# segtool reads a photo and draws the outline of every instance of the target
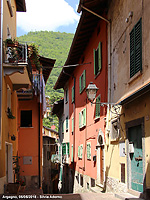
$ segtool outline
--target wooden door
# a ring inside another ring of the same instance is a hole
[[[100,182],[103,186],[104,180],[104,146],[101,146],[100,149]]]
[[[142,142],[142,132],[141,125],[140,125],[138,126],[137,126],[129,128],[129,143],[133,143],[134,149],[134,153],[130,153],[131,169],[131,188],[134,190],[141,192],[143,192],[143,159]]]

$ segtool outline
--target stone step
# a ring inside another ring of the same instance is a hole
[[[115,193],[115,197],[119,199],[126,200],[137,200],[135,199],[140,200],[145,200],[141,198],[140,198],[129,193]]]

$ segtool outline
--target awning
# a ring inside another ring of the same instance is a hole
[[[120,99],[116,104],[122,105],[130,103],[132,101],[133,101],[143,95],[150,91],[150,82],[149,82],[145,84],[140,87],[129,93],[125,96]]]

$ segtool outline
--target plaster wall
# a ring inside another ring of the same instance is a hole
[[[23,176],[37,176],[38,174],[38,148],[39,130],[39,110],[37,100],[35,96],[33,99],[34,100],[24,101],[19,101],[19,108],[18,112],[19,120],[19,127],[18,146],[18,150],[20,159],[19,163],[20,165],[20,175]],[[32,127],[20,127],[20,116],[21,110],[32,110]],[[23,157],[25,156],[31,156],[32,158],[32,164],[23,164]],[[41,149],[42,147],[42,128],[41,131],[40,129],[41,133],[40,139],[41,141]],[[40,123],[42,124],[41,120]]]
[[[79,78],[85,69],[86,71],[86,88],[91,81],[99,88],[97,95],[101,94],[101,102],[107,102],[107,26],[106,22],[100,21],[94,31],[85,50],[81,56],[79,63],[87,63],[89,64],[82,65],[76,68],[73,74],[76,79],[75,90],[75,104],[70,102],[69,103],[70,128],[72,131],[72,118],[74,115],[74,134],[70,133],[70,147],[73,143],[74,147],[74,156],[75,168],[76,172],[92,177],[93,179],[97,179],[97,162],[99,161],[93,162],[93,156],[98,154],[96,150],[97,138],[100,127],[104,134],[105,125],[104,118],[106,114],[106,107],[101,107],[100,118],[96,120],[95,117],[95,104],[91,105],[91,103],[87,100],[87,96],[85,90],[80,94],[79,89]],[[100,72],[96,77],[94,74],[94,49],[97,49],[99,42],[102,42],[102,68]],[[85,107],[87,112],[86,115],[86,126],[80,129],[79,128],[79,114]],[[87,142],[91,142],[91,159],[87,161],[87,150],[86,148]],[[71,77],[69,80],[69,97],[71,100],[72,90],[74,82]],[[78,147],[83,143],[83,150],[82,159],[78,159]],[[100,29],[100,32],[97,31]],[[71,150],[70,153],[71,155]]]
[[[133,91],[137,90],[143,85],[150,81],[149,75],[150,71],[149,65],[150,63],[148,54],[149,50],[150,37],[149,33],[150,25],[148,21],[149,11],[150,13],[149,0],[138,0],[138,4],[136,0],[131,1],[129,0],[120,1],[122,0],[113,0],[110,5],[108,13],[108,17],[111,21],[111,31],[108,31],[108,37],[111,37],[111,44],[109,40],[108,47],[108,52],[110,52],[111,75],[110,78],[110,91],[111,97],[110,102],[118,102],[118,101],[133,93]],[[143,161],[144,171],[143,184],[146,180],[147,187],[149,188],[149,172],[150,174],[149,165],[149,158],[148,147],[150,135],[149,134],[149,93],[140,97],[127,105],[123,106],[121,112],[123,114],[126,114],[121,116],[120,120],[121,128],[120,126],[121,135],[120,139],[112,142],[109,136],[108,146],[105,149],[105,155],[107,159],[105,161],[106,166],[105,170],[107,179],[106,178],[106,182],[111,179],[114,179],[118,185],[121,181],[121,163],[125,163],[125,185],[129,181],[127,178],[127,173],[129,173],[127,166],[127,155],[124,157],[120,157],[119,152],[119,141],[126,141],[126,136],[125,123],[136,119],[144,117],[145,138],[143,138],[143,147],[144,155]],[[130,79],[130,33],[135,25],[139,20],[142,17],[142,72],[138,73]],[[109,124],[114,115],[109,113]],[[132,10],[133,16],[129,18],[129,14]],[[128,22],[125,21],[128,17]],[[128,153],[126,148],[126,154]],[[109,126],[106,128],[110,129]],[[145,180],[145,175],[147,177]]]

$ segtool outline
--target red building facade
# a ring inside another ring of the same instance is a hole
[[[107,71],[108,66],[107,57],[107,22],[87,12],[83,12],[74,37],[67,60],[65,65],[69,67],[63,69],[55,85],[54,89],[64,88],[65,83],[68,83],[69,105],[69,119],[70,149],[70,168],[74,170],[74,192],[77,192],[81,189],[89,189],[97,184],[104,185],[104,146],[103,146],[105,138],[105,123],[107,108],[107,106],[100,106],[99,102],[107,102],[107,90],[108,86]],[[99,88],[93,104],[87,99],[86,89],[91,81]]]

